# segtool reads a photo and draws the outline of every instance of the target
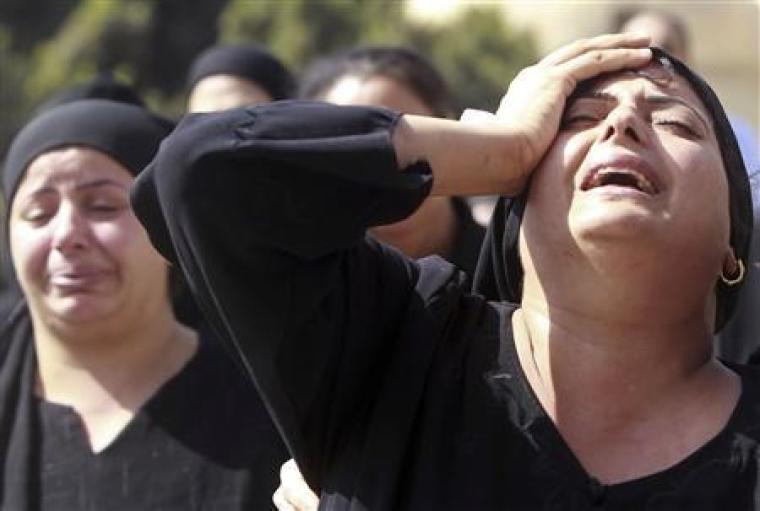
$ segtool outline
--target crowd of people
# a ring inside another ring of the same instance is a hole
[[[139,94],[108,74],[57,95],[42,105],[12,141],[1,172],[6,224],[0,304],[0,510],[264,509],[301,510],[760,509],[760,371],[751,364],[760,339],[753,323],[759,303],[751,178],[757,160],[708,83],[688,66],[688,40],[679,21],[654,11],[622,18],[613,33],[568,43],[516,75],[494,113],[471,113],[457,120],[444,78],[425,57],[407,47],[365,46],[322,58],[297,77],[261,45],[215,46],[200,54],[187,74],[187,114],[177,124],[149,111]],[[487,230],[473,219],[468,199],[477,196],[497,197]]]

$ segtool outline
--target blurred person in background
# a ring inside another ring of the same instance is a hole
[[[129,205],[128,194],[133,181],[174,125],[140,107],[107,100],[82,99],[50,108],[32,119],[12,141],[2,176],[11,259],[24,297],[3,321],[0,339],[0,508],[10,510],[51,510],[102,509],[131,511],[140,509],[225,510],[268,509],[275,486],[277,467],[285,458],[283,446],[254,388],[215,340],[205,339],[176,319],[172,307],[173,270],[153,248]]]
[[[750,250],[746,281],[738,301],[736,312],[733,318],[716,338],[716,348],[720,356],[727,360],[738,362],[746,362],[751,358],[760,363],[760,281],[760,269],[757,264],[760,259],[760,160],[758,156],[758,141],[757,134],[746,121],[729,112],[729,120],[736,137],[746,169],[750,177],[754,206],[755,232]],[[644,9],[623,10],[618,15],[613,28],[615,32],[636,32],[650,35],[653,46],[662,48],[686,63],[691,60],[691,39],[686,22],[674,14],[648,7]]]
[[[209,48],[200,53],[191,66],[186,80],[188,93],[188,112],[206,112],[223,110],[243,106],[291,98],[295,92],[296,84],[294,77],[284,64],[270,52],[261,46],[253,44],[245,45],[220,45]]]
[[[363,105],[389,108],[403,113],[443,118],[451,117],[451,101],[448,87],[438,70],[424,57],[411,49],[400,47],[360,47],[317,62],[303,74],[300,97],[313,100],[320,100],[339,105]],[[414,213],[404,220],[388,225],[374,227],[369,231],[373,237],[398,249],[410,257],[417,258],[437,254],[449,260],[472,276],[485,230],[474,221],[467,200],[455,197],[429,197]]]

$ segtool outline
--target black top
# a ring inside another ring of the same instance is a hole
[[[451,253],[445,257],[456,266],[464,271],[469,275],[473,275],[475,270],[481,245],[485,234],[485,229],[474,220],[469,204],[463,198],[455,197],[452,201],[457,224],[455,237]]]
[[[36,377],[36,359],[29,315],[22,301],[2,326],[0,341],[0,456],[1,464],[0,507],[3,511],[64,510],[226,510],[271,509],[271,495],[279,482],[278,468],[288,455],[255,390],[216,342],[208,336],[200,341],[198,351],[182,370],[159,389],[111,444],[97,455],[92,453],[80,418],[71,408],[42,401],[32,394]]]
[[[399,173],[389,135],[397,115],[384,110],[295,103],[271,105],[185,120],[165,142],[154,163],[138,179],[132,202],[154,241],[167,256],[179,261],[209,318],[235,347],[251,371],[310,484],[321,490],[322,509],[381,510],[449,509],[454,510],[718,509],[752,509],[758,489],[758,441],[760,437],[760,374],[740,367],[744,392],[731,420],[717,437],[671,469],[637,480],[605,488],[584,471],[535,397],[518,362],[510,326],[512,305],[492,303],[467,293],[464,274],[436,256],[415,262],[363,235],[365,228],[407,215],[427,196],[430,184],[429,168],[423,163]]]
[[[287,459],[285,450],[251,384],[238,376],[237,371],[209,341],[203,341],[193,359],[174,377],[164,384],[109,446],[98,454],[92,453],[81,419],[72,408],[37,399],[40,421],[40,501],[42,510],[255,510],[272,508],[271,498],[279,480],[279,466]]]

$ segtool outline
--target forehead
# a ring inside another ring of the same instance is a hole
[[[128,185],[135,179],[128,170],[112,158],[101,152],[90,148],[77,146],[70,146],[45,152],[34,159],[27,168],[24,178],[19,187],[19,192],[30,191],[41,186],[50,186],[75,184],[96,179],[107,179],[114,182]]]
[[[628,96],[636,96],[644,98],[655,96],[668,96],[682,101],[702,114],[706,120],[712,121],[705,106],[686,79],[658,65],[650,65],[636,71],[623,71],[602,76],[580,84],[573,95],[573,99],[595,92],[603,92],[623,99]]]
[[[256,83],[248,79],[239,76],[227,74],[217,74],[208,76],[200,80],[193,89],[193,94],[229,94],[233,93],[244,94],[255,98],[259,101],[269,101],[272,99],[266,91]]]
[[[406,114],[427,115],[433,115],[432,110],[412,90],[397,79],[383,75],[374,75],[367,77],[348,75],[338,80],[324,95],[322,99],[328,102],[341,105],[363,105],[390,108]]]

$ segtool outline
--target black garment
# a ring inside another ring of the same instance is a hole
[[[111,444],[102,453],[92,454],[79,415],[70,407],[37,400],[40,417],[41,445],[40,460],[41,474],[39,486],[42,510],[257,510],[270,508],[272,495],[277,486],[279,467],[286,460],[285,450],[251,384],[243,379],[212,342],[200,342],[199,351],[183,370],[160,389]]]
[[[451,252],[446,258],[448,260],[471,276],[473,275],[477,264],[478,257],[485,233],[485,229],[475,221],[472,215],[471,209],[465,199],[456,196],[452,201],[457,223],[455,239]]]
[[[407,216],[428,195],[430,184],[429,168],[424,162],[399,173],[389,135],[397,116],[385,110],[312,104],[284,103],[186,119],[164,143],[152,165],[138,178],[132,204],[158,247],[181,264],[207,316],[241,353],[309,483],[321,490],[321,510],[547,510],[626,509],[637,510],[752,509],[757,486],[760,431],[760,375],[742,368],[743,396],[731,421],[718,437],[669,470],[627,483],[604,488],[584,471],[538,403],[518,363],[510,326],[512,307],[466,293],[466,275],[436,256],[415,262],[364,236],[365,228]]]
[[[197,353],[177,375],[164,384],[111,444],[99,454],[92,454],[81,420],[71,408],[42,401],[33,395],[36,367],[28,313],[21,307],[2,337],[3,355],[0,368],[1,443],[5,475],[0,504],[2,511],[31,510],[231,510],[272,509],[271,497],[279,482],[278,469],[288,456],[283,444],[253,387],[232,363],[213,339],[202,339]]]
[[[145,102],[132,87],[116,79],[110,69],[99,72],[97,76],[86,82],[78,84],[60,91],[56,93],[42,103],[37,110],[38,114],[42,112],[69,102],[88,99],[101,99],[130,104],[141,107],[145,107]]]

